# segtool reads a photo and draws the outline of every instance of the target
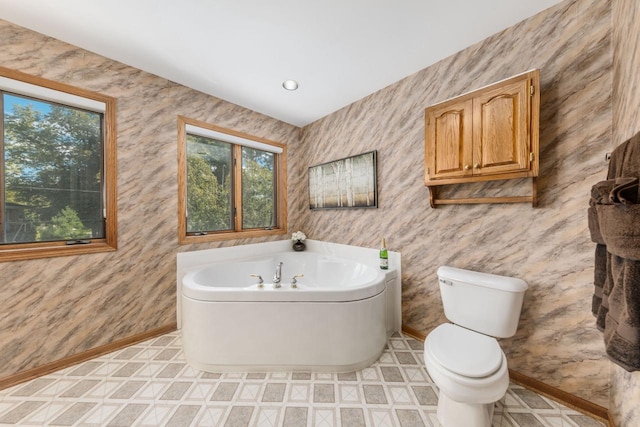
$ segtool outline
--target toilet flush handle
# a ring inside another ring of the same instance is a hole
[[[449,286],[453,286],[453,283],[450,281],[442,279],[439,279],[440,283],[442,283]]]

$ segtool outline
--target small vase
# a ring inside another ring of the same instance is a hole
[[[293,244],[292,246],[294,251],[304,251],[306,247],[306,245],[300,240],[296,240]]]

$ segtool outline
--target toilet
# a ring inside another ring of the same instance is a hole
[[[495,337],[504,338],[513,336],[516,332],[527,284],[521,279],[478,272],[445,266],[440,266],[437,272],[445,315],[451,323],[440,324],[425,338],[424,353],[425,365],[430,376],[439,389],[437,417],[443,427],[491,427],[494,406],[505,394],[509,384],[507,360]]]

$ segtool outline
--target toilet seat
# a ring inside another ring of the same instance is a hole
[[[429,334],[429,338],[425,343],[425,351],[439,364],[444,368],[456,374],[469,378],[483,378],[493,374],[499,370],[503,362],[503,353],[497,341],[493,338],[453,324],[446,323],[437,327]]]

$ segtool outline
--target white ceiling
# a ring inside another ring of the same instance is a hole
[[[407,76],[561,1],[558,0],[287,0],[0,0],[0,18],[67,42],[203,92],[298,126],[303,126]],[[282,81],[295,78],[300,84],[298,91],[290,92],[282,89]]]

